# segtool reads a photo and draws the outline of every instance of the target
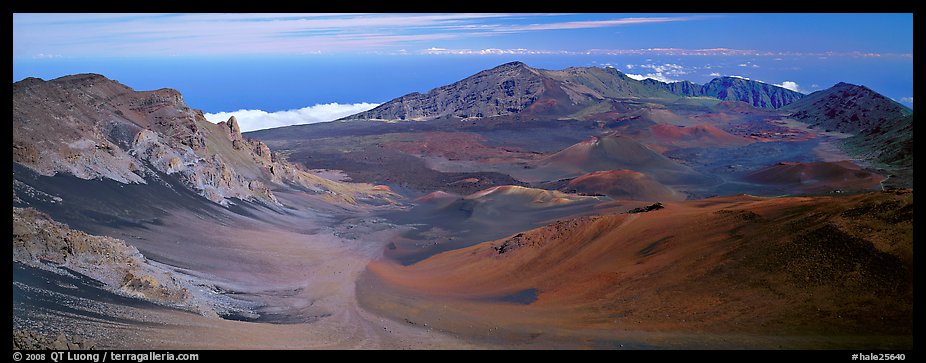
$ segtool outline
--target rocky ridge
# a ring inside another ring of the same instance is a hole
[[[57,335],[54,339],[50,337],[34,331],[26,330],[14,330],[12,334],[12,340],[13,350],[92,350],[96,349],[96,345],[83,337],[74,335],[70,336],[62,334]]]
[[[187,187],[213,202],[227,206],[235,199],[260,202],[270,205],[281,205],[273,193],[272,188],[294,185],[306,190],[345,200],[355,200],[358,194],[371,198],[389,198],[388,193],[373,190],[371,185],[346,186],[305,172],[283,158],[274,156],[268,146],[260,141],[243,138],[235,117],[216,125],[204,119],[202,111],[190,108],[176,90],[135,91],[124,85],[97,74],[80,74],[47,81],[35,78],[28,78],[13,84],[13,161],[46,176],[65,173],[84,179],[110,179],[122,183],[147,183],[167,175],[177,178]]]
[[[804,94],[777,86],[738,77],[718,77],[703,85],[685,81],[666,83],[650,79],[645,79],[641,82],[650,86],[664,89],[676,95],[688,97],[710,97],[728,101],[738,101],[745,102],[757,108],[770,109],[778,109],[788,105],[804,97]]]
[[[773,85],[736,77],[719,77],[704,85],[695,84],[687,81],[668,83],[647,79],[640,81],[632,78],[612,67],[573,67],[560,70],[548,70],[529,67],[521,62],[511,62],[481,72],[457,82],[433,89],[424,94],[416,92],[389,101],[371,110],[345,117],[340,120],[362,119],[371,120],[415,120],[420,121],[446,117],[467,118],[492,117],[525,113],[559,117],[568,115],[607,100],[653,98],[671,99],[679,97],[710,97],[719,99],[745,102],[757,108],[778,109],[801,98],[803,94]]]

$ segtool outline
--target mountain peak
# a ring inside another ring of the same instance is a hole
[[[70,80],[91,79],[109,79],[101,74],[93,73],[78,73],[80,74],[67,75],[59,77],[54,80]]]
[[[486,73],[491,74],[502,74],[509,77],[512,76],[520,76],[526,73],[522,73],[525,72],[535,73],[538,71],[522,62],[518,61],[511,62],[505,63],[490,69],[477,73],[477,75]]]
[[[420,120],[448,117],[468,118],[473,117],[487,117],[520,113],[529,107],[544,94],[545,88],[544,78],[540,71],[531,68],[522,62],[516,61],[503,64],[488,70],[484,70],[460,81],[433,89],[424,94],[411,93],[385,103],[371,110],[343,118],[350,119]]]
[[[530,68],[528,65],[520,61],[514,61],[506,63],[505,63],[494,68],[510,68],[525,67]]]
[[[69,75],[60,77],[52,80],[51,82],[61,83],[76,84],[94,84],[106,82],[116,82],[102,75],[94,73],[83,73],[81,74]]]
[[[67,88],[77,90],[91,94],[101,95],[105,94],[111,96],[115,94],[124,93],[132,90],[130,88],[116,81],[99,74],[93,73],[84,73],[80,74],[68,75],[46,81],[40,78],[30,77],[24,79],[13,83],[14,90],[21,88],[25,89],[35,87]]]
[[[514,61],[481,71],[460,81],[433,89],[425,94],[412,93],[389,101],[371,110],[342,118],[342,120],[357,119],[402,120],[426,120],[446,117],[463,118],[480,118],[521,114],[548,117],[563,117],[607,99],[648,97],[655,98],[673,98],[671,94],[663,90],[645,85],[613,68],[589,67],[575,67],[559,70],[551,70],[532,68],[520,61]]]
[[[792,111],[791,117],[828,130],[836,130],[849,133],[858,133],[863,131],[877,128],[912,113],[908,108],[866,87],[843,82],[839,82],[831,88],[815,92],[797,102],[788,106],[787,110]]]
[[[14,84],[23,83],[27,83],[44,82],[44,80],[40,78],[34,77],[27,77],[17,82],[14,82]]]
[[[19,88],[28,88],[36,85],[40,85],[45,83],[46,81],[40,78],[32,77],[28,77],[13,83],[13,89],[15,90]]]

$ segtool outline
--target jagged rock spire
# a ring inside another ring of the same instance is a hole
[[[234,138],[237,135],[240,139],[241,133],[240,128],[238,124],[237,120],[235,116],[231,116],[226,123],[226,127],[228,127],[229,134]]]

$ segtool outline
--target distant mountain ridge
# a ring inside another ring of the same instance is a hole
[[[693,97],[703,96],[726,100],[732,100],[746,102],[758,108],[769,109],[779,109],[804,97],[804,94],[781,87],[738,77],[718,77],[705,84],[701,85],[688,81],[666,83],[646,78],[642,82],[650,86],[662,88],[678,96]]]
[[[688,97],[695,97],[703,95],[702,89],[702,85],[688,81],[682,81],[666,83],[649,78],[645,78],[641,82],[652,87],[662,88],[676,95]]]
[[[705,96],[726,100],[742,101],[759,108],[778,109],[799,99],[805,95],[781,87],[735,77],[719,77],[704,85],[686,81],[670,83],[664,83],[650,79],[636,80],[612,67],[573,67],[560,70],[549,70],[533,68],[521,62],[510,62],[475,74],[462,80],[430,90],[426,93],[411,93],[389,101],[371,110],[345,117],[341,119],[424,120],[447,117],[470,118],[490,117],[517,114],[534,114],[554,116],[566,116],[604,100],[631,98],[668,98]]]
[[[434,89],[426,93],[413,93],[394,99],[368,111],[345,117],[340,120],[416,120],[487,118],[509,116],[497,120],[596,120],[604,122],[618,122],[636,117],[683,123],[688,121],[670,112],[661,112],[661,105],[679,103],[708,104],[711,99],[721,100],[719,107],[745,114],[761,110],[775,117],[789,117],[825,131],[838,131],[856,135],[841,142],[851,154],[878,161],[895,168],[912,168],[912,110],[866,87],[843,83],[808,95],[778,86],[740,77],[718,77],[702,85],[690,81],[666,82],[650,79],[637,80],[612,67],[572,67],[560,70],[549,70],[533,68],[521,62],[510,62],[481,72],[457,82]],[[670,133],[678,130],[664,129]]]
[[[343,118],[348,119],[421,120],[445,117],[487,117],[523,113],[569,114],[591,103],[611,98],[644,97],[673,97],[670,93],[643,84],[614,69],[591,67],[577,67],[554,71],[532,68],[521,62],[511,62],[481,72],[457,82],[436,88],[424,94],[415,92],[392,100],[373,109]]]

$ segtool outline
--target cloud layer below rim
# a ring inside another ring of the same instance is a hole
[[[378,106],[380,104],[370,103],[342,104],[335,103],[328,103],[311,106],[293,110],[270,112],[259,110],[241,110],[230,112],[205,113],[206,119],[214,123],[225,121],[232,116],[236,117],[242,132],[246,132],[279,127],[323,122],[335,120],[342,117],[369,110]]]

